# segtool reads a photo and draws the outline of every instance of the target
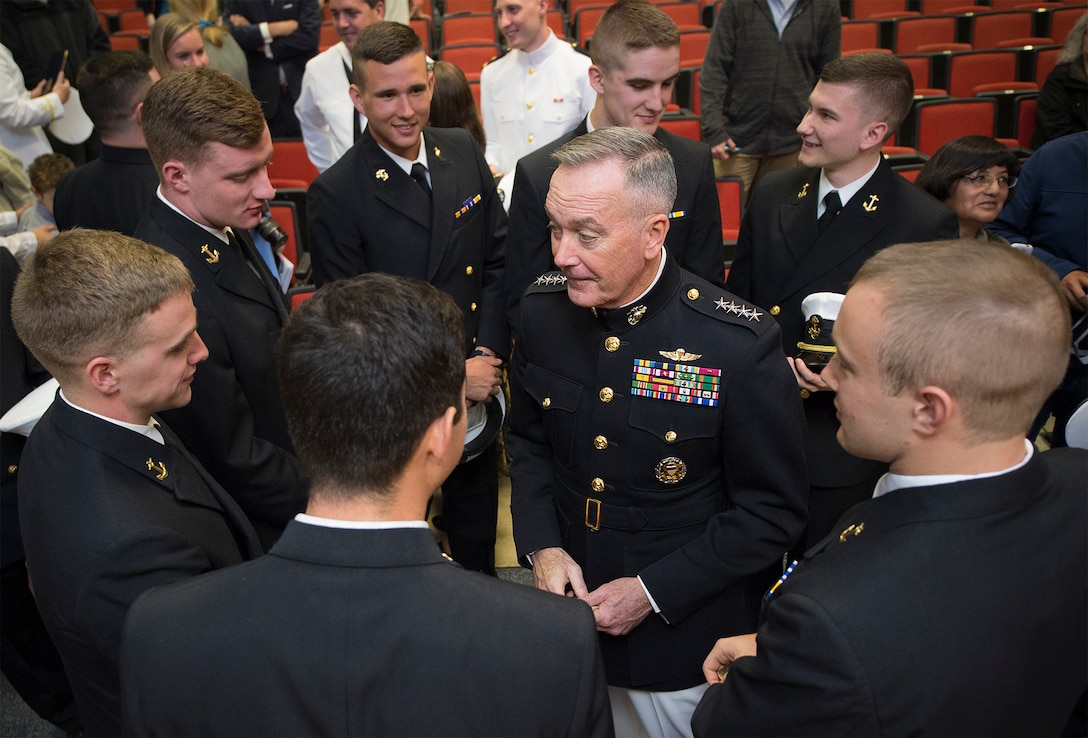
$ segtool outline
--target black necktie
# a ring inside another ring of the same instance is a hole
[[[417,162],[412,165],[412,167],[410,175],[430,198],[432,191],[426,177],[426,169],[421,163]]]
[[[842,205],[838,192],[832,189],[824,198],[823,202],[825,207],[825,211],[818,221],[818,234],[822,235],[835,217],[841,209]]]

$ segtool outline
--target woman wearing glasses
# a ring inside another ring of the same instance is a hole
[[[916,184],[955,211],[959,220],[961,238],[987,240],[1007,244],[1006,240],[985,230],[985,226],[994,221],[1007,201],[1011,188],[1015,186],[1020,168],[1019,162],[1015,155],[1003,145],[990,137],[971,135],[954,139],[943,145],[926,163],[917,177]]]

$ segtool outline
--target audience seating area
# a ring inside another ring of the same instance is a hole
[[[841,0],[843,54],[873,51],[898,54],[911,68],[917,93],[914,109],[884,151],[898,171],[913,179],[924,160],[952,137],[973,133],[994,136],[1026,158],[1035,124],[1035,100],[1071,27],[1088,8],[1084,0],[1026,2],[1019,0],[919,0]],[[466,73],[478,102],[480,72],[486,63],[502,52],[502,37],[492,12],[493,0],[423,0],[423,17],[410,21],[432,58],[453,62]],[[681,31],[681,74],[662,126],[679,135],[700,139],[699,77],[711,29],[722,0],[653,0],[674,20]],[[293,247],[306,253],[305,210],[305,191],[317,173],[308,160],[301,141],[278,141],[270,173],[277,188],[277,200],[294,205],[278,212],[294,221]],[[114,48],[147,49],[148,30],[146,18],[133,0],[91,0]],[[591,50],[593,30],[609,4],[600,0],[557,0],[546,21],[558,36]],[[718,183],[722,207],[723,241],[735,244],[743,199],[739,182],[724,180]],[[326,3],[320,45],[322,50],[339,42]]]

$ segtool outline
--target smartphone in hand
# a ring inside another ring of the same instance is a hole
[[[41,94],[47,94],[51,92],[66,64],[68,56],[68,50],[54,52],[50,57],[47,68],[45,77],[46,83]]]

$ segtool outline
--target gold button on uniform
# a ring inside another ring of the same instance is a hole
[[[10,474],[14,474],[18,471],[18,466],[14,464],[7,466],[7,472]]]
[[[771,307],[769,311],[772,316],[776,316],[780,314],[781,310],[781,308],[777,305]]]
[[[533,103],[531,102],[527,102],[526,104],[526,108],[530,110],[533,108]]]
[[[531,74],[535,74],[535,69],[534,67],[530,67],[528,70],[528,74],[533,75]]]
[[[594,447],[599,450],[603,450],[607,448],[609,444],[605,436],[601,435],[597,435],[593,441]]]
[[[470,303],[470,311],[475,312],[477,309],[477,305],[475,302],[471,302],[473,303]]]
[[[606,403],[611,402],[614,396],[614,392],[610,387],[605,387],[600,390],[599,395],[600,400]]]
[[[467,275],[471,276],[474,272],[474,268],[470,265],[466,267],[466,275]]]
[[[664,437],[667,443],[671,443],[675,442],[677,438],[675,431],[670,430],[665,433]]]
[[[699,298],[700,294],[699,290],[695,288],[691,288],[687,293],[687,298],[692,301],[693,301]]]
[[[800,391],[800,395],[802,399],[807,399],[809,398],[811,393],[806,389],[801,389]]]
[[[543,408],[547,408],[551,406],[551,401],[550,397],[546,397],[542,400],[541,404]]]
[[[591,482],[591,487],[594,492],[599,493],[603,492],[605,488],[605,484],[603,479],[596,477]]]
[[[530,134],[529,136],[528,134],[527,140],[530,144],[531,143],[533,142],[535,138],[534,135]]]
[[[614,336],[609,336],[605,341],[604,345],[607,351],[612,352],[617,351],[620,347],[620,340]]]

